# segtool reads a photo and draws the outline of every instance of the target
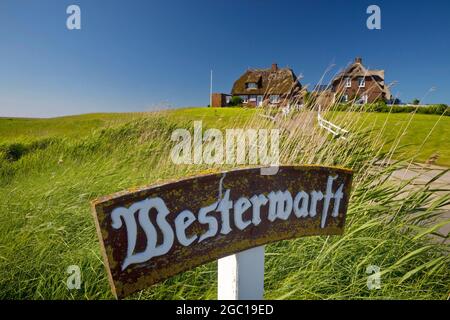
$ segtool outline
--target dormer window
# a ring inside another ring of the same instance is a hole
[[[363,77],[359,77],[358,80],[358,84],[359,88],[361,88],[365,87],[365,78]]]
[[[350,88],[351,86],[351,79],[350,77],[346,77],[345,80],[345,86],[346,88]]]
[[[256,89],[258,88],[258,84],[254,82],[248,82],[250,83],[246,83],[247,87],[247,89]]]

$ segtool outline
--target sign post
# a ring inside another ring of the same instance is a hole
[[[233,255],[222,258],[218,260],[218,300],[262,300],[264,292],[264,246],[261,246],[243,251]]]
[[[280,166],[276,175],[260,175],[260,168],[242,169],[221,173],[198,176],[173,182],[126,191],[94,200],[92,204],[95,223],[112,292],[118,298],[122,298],[182,272],[212,261],[218,260],[219,299],[262,299],[264,292],[264,245],[277,241],[315,235],[339,235],[343,233],[352,179],[352,171],[343,168],[311,166]]]

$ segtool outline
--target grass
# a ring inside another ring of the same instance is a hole
[[[138,113],[97,113],[95,114],[87,114],[81,115],[60,117],[47,119],[23,118],[0,118],[0,142],[27,140],[31,138],[58,137],[64,136],[67,137],[77,137],[87,135],[94,129],[115,123],[125,122],[142,115]]]
[[[150,113],[96,113],[92,114],[88,114],[50,118],[0,118],[0,143],[5,142],[10,142],[25,141],[36,138],[65,137],[80,137],[88,135],[94,130],[127,122],[134,119],[139,119],[147,117]],[[220,128],[221,125],[230,125],[230,118],[233,118],[241,124],[250,117],[254,115],[255,109],[229,108],[219,110],[215,109],[197,108],[187,108],[168,111],[155,112],[158,114],[170,114],[170,118],[174,121],[183,121],[186,119],[201,119]]]
[[[315,164],[348,166],[356,172],[345,235],[341,237],[313,237],[275,243],[267,246],[265,280],[266,298],[285,299],[446,299],[449,293],[450,267],[448,245],[430,237],[435,231],[434,218],[450,200],[448,193],[440,196],[427,185],[412,190],[407,188],[407,184],[393,185],[387,180],[392,171],[408,164],[400,162],[382,167],[375,165],[376,160],[392,156],[389,152],[398,149],[387,146],[384,139],[377,139],[381,131],[372,131],[357,120],[349,128],[353,133],[348,140],[334,139],[321,129],[300,124],[289,130],[283,128],[284,123],[274,123],[257,116],[254,110],[230,109],[186,109],[134,115],[87,115],[52,119],[32,120],[26,119],[0,120],[0,133],[3,149],[0,161],[0,299],[112,299],[89,206],[91,199],[135,186],[144,185],[163,180],[182,177],[209,169],[220,170],[224,167],[174,165],[169,158],[171,132],[177,127],[192,127],[192,121],[203,118],[205,127],[230,127],[265,128],[282,127],[281,162],[288,164]],[[217,263],[210,263],[179,275],[132,296],[136,299],[216,299]],[[82,286],[80,290],[67,290],[67,269],[71,264],[80,266],[82,273]],[[382,276],[380,290],[368,290],[366,268],[370,265],[380,266]],[[444,142],[435,146],[443,153],[449,150]],[[442,128],[437,127],[429,139],[435,139],[434,133],[443,134]],[[341,115],[340,121],[346,122],[345,115]],[[369,123],[381,121],[368,119]],[[422,126],[434,126],[428,122]]]
[[[404,146],[403,151],[403,157],[414,157],[416,161],[424,163],[435,154],[439,155],[435,164],[450,167],[450,126],[450,117],[446,116],[415,114],[398,114],[380,113],[336,112],[329,117],[331,121],[336,121],[344,127],[349,125],[354,126],[356,121],[358,127],[366,127],[375,130],[382,130],[383,135],[383,139],[386,143],[385,150],[391,147],[393,142],[398,138],[398,144]]]
[[[434,155],[439,155],[435,164],[450,167],[450,117],[441,117],[436,115],[373,113],[345,112],[335,112],[329,114],[329,119],[338,123],[344,128],[349,126],[361,128],[365,127],[380,131],[384,126],[390,130],[382,130],[383,139],[386,143],[384,147],[385,151],[389,149],[400,134],[401,138],[398,142],[402,147],[403,157],[407,158],[414,157],[417,162],[425,162]],[[140,119],[148,117],[149,113],[100,113],[45,119],[8,118],[0,118],[0,145],[18,142],[28,142],[46,138],[78,138],[87,136],[95,130],[125,123],[134,119]],[[256,114],[254,109],[231,108],[216,109],[198,108],[187,108],[161,112],[157,114],[166,115],[175,122],[199,119],[203,120],[205,124],[221,129],[229,127],[241,127]]]

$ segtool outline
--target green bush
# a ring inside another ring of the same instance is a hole
[[[233,96],[230,101],[229,106],[237,106],[241,105],[243,101],[241,97],[237,96]]]
[[[383,101],[379,101],[374,103],[357,106],[350,104],[339,104],[333,107],[333,111],[347,111],[362,112],[397,113],[410,113],[415,112],[419,114],[424,114],[441,115],[450,116],[450,107],[444,104],[431,105],[427,106],[421,106],[409,105],[405,106],[399,105],[388,105]]]
[[[22,142],[6,143],[0,144],[0,150],[1,158],[10,161],[16,161],[26,154],[33,151],[47,148],[50,144],[57,140],[56,138],[46,138],[42,139],[36,140],[29,142]]]

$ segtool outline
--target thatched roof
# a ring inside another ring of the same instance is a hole
[[[278,68],[275,64],[272,68],[264,69],[249,69],[235,81],[231,91],[231,95],[263,95],[272,94],[281,95],[297,93],[301,90],[301,85],[298,80],[292,69],[288,68]],[[247,88],[247,83],[257,83],[257,88]]]

